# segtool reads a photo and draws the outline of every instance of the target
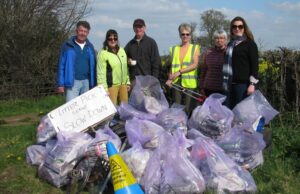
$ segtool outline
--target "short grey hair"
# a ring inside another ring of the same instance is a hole
[[[217,37],[223,36],[226,40],[227,38],[227,34],[225,30],[221,29],[222,30],[216,30],[213,34],[213,38],[215,39]]]
[[[191,25],[187,23],[184,23],[180,24],[178,28],[179,33],[180,35],[182,30],[186,30],[190,32],[188,33],[191,33],[192,29]]]

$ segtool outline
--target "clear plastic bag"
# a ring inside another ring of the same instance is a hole
[[[234,117],[234,123],[238,124],[243,123],[247,123],[252,124],[261,116],[265,118],[265,123],[268,124],[279,112],[272,107],[267,100],[259,90],[256,90],[255,92],[236,105],[233,109]]]
[[[214,93],[207,98],[202,106],[199,106],[195,108],[190,119],[189,118],[188,124],[189,128],[193,128],[198,130],[205,135],[211,138],[215,139],[219,139],[223,137],[231,128],[232,121],[233,119],[233,115],[232,111],[222,104],[226,98],[225,96],[217,93]]]
[[[46,145],[31,145],[27,147],[26,152],[26,160],[28,164],[32,165],[36,165],[38,166],[43,163],[46,155],[52,149],[56,143],[56,139],[51,139],[46,142]]]
[[[95,137],[92,141],[82,148],[83,151],[79,151],[83,154],[92,157],[98,157],[103,158],[108,161],[108,157],[106,148],[106,144],[108,141],[112,142],[117,150],[119,150],[121,146],[121,141],[118,135],[115,134],[108,126],[109,125],[105,125],[104,128],[97,129]],[[93,164],[89,164],[92,165],[93,167]]]
[[[258,154],[264,149],[266,145],[262,134],[251,129],[248,129],[247,125],[242,126],[244,127],[238,126],[233,127],[230,132],[225,135],[223,139],[216,142],[235,162],[241,166],[243,166],[248,169],[252,169],[263,163],[262,155]]]
[[[53,148],[46,156],[44,162],[40,167],[38,173],[40,178],[47,180],[50,183],[57,187],[60,187],[67,183],[68,183],[67,176],[68,172],[70,172],[74,167],[75,163],[71,163],[71,161],[78,157],[79,157],[78,150],[80,150],[82,146],[89,143],[92,139],[92,137],[85,133],[79,133],[61,132],[57,134],[57,143]]]
[[[129,100],[129,104],[131,105],[138,110],[144,112],[155,114],[157,114],[163,110],[169,108],[169,105],[157,78],[154,77],[149,75],[145,75],[147,76],[136,76],[136,80],[135,85],[131,93]]]
[[[118,108],[118,112],[122,120],[129,120],[133,118],[134,117],[145,120],[149,120],[154,121],[156,119],[156,115],[155,114],[143,112],[136,109],[129,104],[125,103],[122,102],[120,106]]]
[[[183,109],[179,108],[170,108],[168,109],[167,109],[158,114],[157,117],[156,122],[160,125],[166,130],[171,133],[177,130],[180,130],[184,132],[185,135],[187,132],[187,116]]]
[[[38,126],[36,130],[37,131],[36,135],[37,141],[38,143],[45,142],[50,139],[56,136],[56,132],[51,121],[50,120],[47,115],[43,117],[42,117]]]
[[[141,183],[144,187],[146,193],[152,194],[195,193],[202,193],[205,189],[205,185],[204,180],[199,170],[190,162],[186,156],[187,151],[185,148],[186,143],[180,140],[166,132],[165,132],[160,135],[158,148],[156,148],[147,164],[144,175],[142,178]]]
[[[138,142],[145,148],[154,148],[158,146],[158,139],[159,135],[165,130],[162,127],[155,123],[147,120],[142,120],[135,118],[126,121],[125,128],[129,144],[133,145],[137,142]]]
[[[191,159],[194,164],[199,168],[205,180],[207,188],[215,191],[218,193],[228,193],[243,192],[255,192],[257,188],[256,187],[254,180],[251,175],[248,171],[239,166],[225,154],[223,150],[211,139],[205,136],[198,131],[193,129],[188,132],[188,137],[194,139],[194,144],[192,148],[191,155]]]
[[[137,181],[140,182],[142,175],[143,177],[144,171],[152,153],[153,152],[149,149],[143,149],[143,148],[140,143],[136,143],[129,149],[122,153],[121,154],[128,167],[129,167]]]

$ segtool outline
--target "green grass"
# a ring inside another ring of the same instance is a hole
[[[3,117],[18,115],[32,113],[36,113],[42,115],[57,107],[61,105],[65,102],[65,98],[62,96],[49,96],[36,100],[32,100],[28,99],[24,100],[4,101],[0,101],[0,119]]]
[[[277,117],[272,122],[270,128],[273,135],[271,147],[264,151],[264,164],[253,171],[252,174],[257,184],[258,192],[263,194],[268,193],[297,194],[300,190],[300,123],[294,113],[285,113]],[[26,164],[25,155],[25,151],[28,146],[36,142],[36,133],[37,121],[29,121],[30,124],[19,126],[12,126],[0,125],[0,193],[21,194],[43,194],[47,193],[52,194],[58,194],[65,193],[61,190],[54,187],[37,177],[37,167],[33,167]],[[59,96],[52,96],[32,102],[24,100],[9,102],[0,102],[0,108],[6,112],[0,112],[0,117],[30,113],[37,113],[41,112],[45,114],[63,103],[64,99]]]

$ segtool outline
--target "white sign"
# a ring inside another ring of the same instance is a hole
[[[91,126],[99,122],[116,113],[116,109],[114,105],[110,99],[103,86],[98,86],[75,98],[61,106],[50,112],[48,115],[56,131],[56,132],[63,131],[67,131],[78,132],[82,131]]]

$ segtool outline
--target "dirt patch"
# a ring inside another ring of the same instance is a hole
[[[0,119],[0,125],[5,126],[15,126],[30,125],[36,123],[40,120],[40,118],[39,114],[35,113],[32,113],[28,114],[18,115],[14,116],[6,117]]]

